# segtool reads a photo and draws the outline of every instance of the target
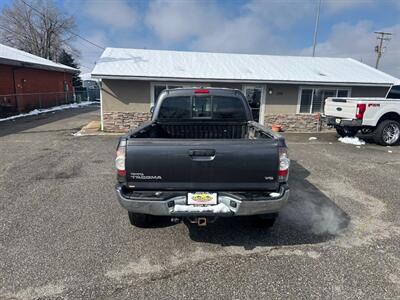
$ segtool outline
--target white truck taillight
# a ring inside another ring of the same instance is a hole
[[[288,157],[287,148],[285,147],[280,147],[279,150],[279,161],[278,180],[280,182],[286,182],[288,178],[290,162],[290,160]]]
[[[362,120],[364,116],[364,114],[366,110],[366,104],[358,103],[360,104],[357,104],[356,114],[355,118],[357,119],[361,119]]]
[[[120,176],[126,176],[125,162],[126,152],[126,142],[125,140],[121,140],[118,146],[116,155],[115,164],[117,170],[117,174]]]

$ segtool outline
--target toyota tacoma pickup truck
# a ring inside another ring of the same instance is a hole
[[[328,125],[335,127],[338,134],[343,137],[347,136],[351,137],[356,135],[360,131],[365,134],[372,134],[375,142],[380,145],[389,146],[398,144],[400,140],[400,85],[394,85],[389,90],[385,98],[344,98],[330,97],[325,100],[324,113]]]
[[[127,211],[131,224],[140,227],[150,227],[158,217],[166,216],[176,223],[185,218],[199,226],[204,226],[220,217],[247,216],[255,216],[261,225],[272,226],[278,213],[289,197],[289,189],[287,183],[290,163],[284,138],[253,121],[251,110],[245,97],[240,90],[217,88],[181,88],[163,91],[160,95],[155,106],[151,120],[134,129],[120,139],[117,147],[116,166],[118,183],[116,187],[117,196],[120,203]]]

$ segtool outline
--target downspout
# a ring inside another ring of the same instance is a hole
[[[18,105],[19,107],[18,103],[18,99],[16,95],[17,93],[16,87],[15,76],[15,70],[19,69],[18,67],[14,67],[13,69],[12,67],[13,81],[13,88],[15,100],[16,109],[19,113]]]
[[[102,86],[102,82],[101,78],[99,82],[100,88],[100,105],[101,121],[101,131],[104,131],[104,126],[103,109],[103,96],[102,96],[103,94],[102,89],[103,91]]]

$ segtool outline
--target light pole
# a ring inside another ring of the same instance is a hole
[[[314,32],[313,45],[313,50],[312,54],[313,58],[315,56],[315,52],[316,48],[317,38],[319,22],[320,13],[321,5],[322,0],[319,0],[317,14],[316,19]]]
[[[380,60],[385,48],[383,45],[384,41],[390,41],[392,34],[393,33],[388,32],[384,32],[376,31],[375,34],[377,34],[377,38],[379,41],[379,46],[378,44],[375,48],[375,52],[377,53],[377,58],[375,68],[378,69],[379,63]]]

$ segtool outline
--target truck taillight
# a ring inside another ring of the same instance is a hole
[[[289,168],[290,164],[290,160],[288,157],[287,148],[285,147],[280,147],[279,150],[279,161],[278,180],[280,182],[285,182],[288,180]]]
[[[366,111],[366,104],[357,104],[356,117],[355,115],[356,119],[363,119],[365,111]]]
[[[125,162],[126,152],[126,142],[125,140],[121,140],[118,146],[116,155],[115,164],[117,170],[117,174],[120,176],[126,176]]]

